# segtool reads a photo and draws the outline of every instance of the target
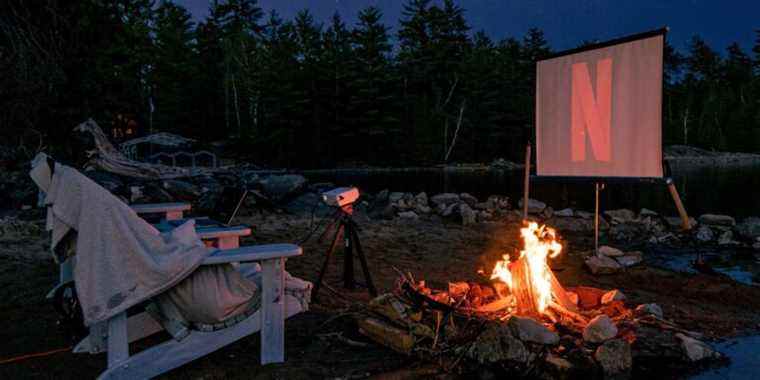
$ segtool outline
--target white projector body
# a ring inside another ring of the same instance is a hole
[[[322,194],[323,200],[326,204],[330,206],[341,207],[348,204],[354,203],[358,199],[360,195],[359,190],[355,187],[340,187],[329,191]]]

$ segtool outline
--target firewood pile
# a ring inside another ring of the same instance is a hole
[[[608,291],[590,287],[567,288],[565,295],[572,306],[567,308],[556,305],[548,307],[545,313],[526,313],[508,287],[498,282],[479,281],[450,283],[447,289],[432,289],[422,281],[415,281],[410,274],[399,275],[395,291],[373,299],[357,320],[360,332],[372,340],[397,352],[437,363],[443,371],[464,374],[488,372],[494,374],[552,378],[570,376],[614,377],[655,371],[659,374],[683,374],[685,369],[694,370],[694,363],[707,364],[726,360],[702,341],[699,334],[683,330],[674,323],[663,318],[662,311],[656,304],[645,304],[633,309],[626,306],[623,294],[617,290]]]

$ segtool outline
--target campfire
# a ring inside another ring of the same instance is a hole
[[[639,305],[635,310],[626,307],[623,294],[618,290],[605,290],[589,287],[563,288],[548,262],[562,254],[563,248],[554,229],[531,222],[520,230],[523,246],[519,252],[506,253],[494,265],[490,273],[480,271],[481,277],[473,281],[449,282],[447,289],[435,289],[427,286],[424,280],[415,280],[412,274],[400,272],[396,291],[375,298],[357,320],[361,333],[377,342],[404,354],[417,354],[425,358],[437,360],[445,370],[460,370],[468,364],[495,366],[509,373],[526,374],[539,368],[552,372],[575,360],[581,363],[597,363],[606,375],[631,370],[632,350],[636,349],[636,357],[673,362],[699,360],[718,356],[699,340],[699,335],[682,329],[663,318],[661,309],[655,304]],[[696,359],[690,355],[697,345],[706,357]],[[675,345],[681,347],[681,351],[671,349]]]
[[[562,252],[562,245],[557,241],[555,231],[551,228],[532,222],[520,230],[524,245],[516,260],[512,261],[506,253],[501,260],[496,263],[490,278],[498,280],[507,285],[511,294],[507,297],[510,304],[514,303],[517,314],[536,317],[545,316],[557,321],[553,314],[576,316],[576,306],[554,275],[547,262],[547,258],[554,258]]]

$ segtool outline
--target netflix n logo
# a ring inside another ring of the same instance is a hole
[[[612,92],[612,73],[613,61],[610,57],[596,62],[595,67],[595,87],[592,83],[590,72],[594,67],[585,62],[572,64],[571,103],[571,158],[573,162],[586,161],[586,143],[590,143],[594,161],[611,162],[611,141],[610,136]]]

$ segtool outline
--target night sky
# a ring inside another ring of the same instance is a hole
[[[749,53],[753,45],[755,29],[760,29],[760,1],[755,0],[523,0],[463,0],[458,2],[466,9],[466,18],[474,31],[484,29],[495,41],[507,36],[522,37],[530,27],[537,27],[543,30],[552,47],[557,51],[575,47],[583,40],[600,41],[666,26],[671,27],[668,39],[676,47],[683,50],[691,36],[699,34],[714,48],[724,52],[726,46],[735,41],[740,43],[745,52]],[[346,22],[353,23],[359,10],[374,3],[385,13],[385,23],[392,28],[394,36],[404,0],[260,0],[261,7],[267,11],[275,8],[283,18],[292,18],[298,10],[308,8],[319,22],[326,22],[337,9]],[[209,0],[175,0],[190,10],[199,21],[208,13]]]

